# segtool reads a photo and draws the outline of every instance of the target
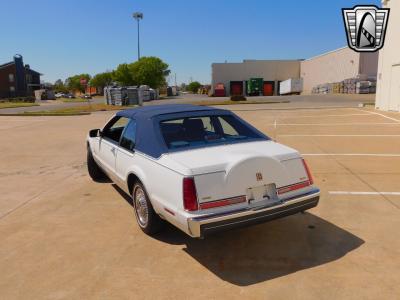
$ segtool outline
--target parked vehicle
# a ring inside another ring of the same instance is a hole
[[[64,94],[64,98],[74,99],[75,97],[75,95],[71,93],[66,93],[68,94]]]
[[[87,139],[87,161],[89,174],[95,181],[107,176],[132,197],[137,221],[141,229],[148,234],[153,234],[160,230],[164,221],[168,221],[192,237],[202,237],[212,232],[264,222],[301,212],[316,206],[319,200],[319,189],[314,186],[312,177],[305,161],[297,151],[275,142],[230,111],[215,108],[174,104],[142,107],[120,111],[101,129],[94,129],[89,132]]]
[[[280,82],[280,95],[296,94],[300,94],[302,92],[303,88],[303,80],[302,78],[296,79],[293,78]]]
[[[61,98],[65,97],[65,94],[60,92],[61,93],[56,93],[55,96],[55,98]]]
[[[84,94],[80,96],[80,98],[85,99],[92,99],[92,96],[88,94]]]

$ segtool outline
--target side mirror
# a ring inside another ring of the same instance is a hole
[[[89,131],[89,137],[93,137],[92,138],[94,137],[101,136],[101,132],[100,129],[93,129]]]

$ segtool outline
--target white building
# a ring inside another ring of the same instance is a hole
[[[303,94],[311,94],[312,88],[320,84],[339,82],[345,79],[353,78],[360,74],[367,75],[372,77],[377,76],[378,57],[378,53],[359,53],[354,51],[347,47],[343,47],[305,60],[300,59],[296,60],[245,60],[239,63],[212,63],[212,92],[216,85],[220,83],[224,84],[226,90],[226,94],[230,95],[231,90],[238,87],[240,91],[245,91],[245,82],[251,78],[262,78],[264,81],[264,91],[273,89],[273,95],[279,95],[278,87],[280,82],[292,78],[303,78]],[[269,95],[265,91],[263,95]]]
[[[373,77],[377,75],[378,53],[359,53],[347,47],[339,49],[322,54],[303,61],[301,63],[301,71],[300,75],[303,79],[303,93],[307,94],[311,93],[312,88],[319,84],[339,82],[345,79],[354,78],[361,74]]]
[[[378,75],[376,101],[376,108],[387,111],[400,111],[400,0],[386,0],[382,2],[382,6],[386,8],[390,8],[390,13],[388,21],[386,36],[383,48],[379,52]]]

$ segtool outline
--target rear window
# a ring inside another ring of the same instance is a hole
[[[256,139],[265,139],[265,137],[259,134],[251,128],[247,126],[234,117],[229,115],[219,116],[213,116],[190,117],[160,121],[160,127],[163,138],[169,149],[192,147],[200,147],[224,143],[244,142]]]

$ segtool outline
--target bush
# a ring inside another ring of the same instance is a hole
[[[11,98],[1,99],[0,101],[3,102],[23,103],[34,103],[35,101],[35,97],[31,96],[27,96],[29,97],[19,97]]]
[[[233,101],[245,101],[247,100],[245,96],[241,95],[234,95],[230,97],[230,100]]]

